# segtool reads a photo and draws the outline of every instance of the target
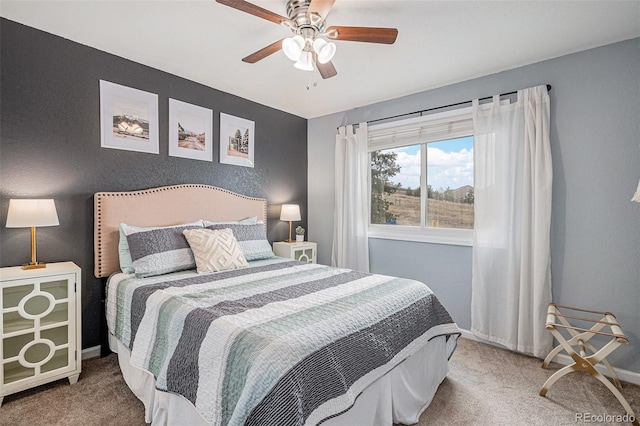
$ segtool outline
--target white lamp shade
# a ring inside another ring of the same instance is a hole
[[[298,61],[300,57],[305,44],[303,37],[299,35],[297,35],[291,38],[284,38],[282,45],[282,49],[285,54],[290,60],[294,61]]]
[[[312,61],[312,53],[308,51],[303,51],[301,54],[299,59],[294,65],[295,68],[306,71],[313,71],[314,69]]]
[[[10,199],[6,225],[7,228],[42,227],[59,225],[59,222],[55,205],[53,199]]]
[[[280,220],[287,221],[300,221],[301,219],[300,210],[299,205],[293,204],[283,204],[281,210]]]
[[[313,47],[318,56],[318,62],[324,64],[328,62],[332,59],[335,54],[336,50],[336,45],[332,42],[328,42],[322,38],[318,38],[313,42]]]

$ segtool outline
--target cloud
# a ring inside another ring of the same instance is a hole
[[[432,147],[427,147],[428,165],[428,183],[436,190],[441,188],[445,189],[448,187],[455,189],[465,185],[473,185],[473,150],[463,149],[459,151],[446,152],[438,148]],[[404,188],[416,188],[420,186],[420,151],[415,152],[407,151],[409,149],[397,149],[397,163],[401,168],[401,172],[390,180],[395,183],[401,183]]]
[[[414,154],[403,151],[397,151],[397,164],[400,165],[401,169],[400,173],[391,179],[393,183],[401,183],[404,188],[416,188],[420,186],[421,165],[420,150]]]
[[[437,148],[428,147],[428,158],[427,182],[435,189],[448,188],[455,189],[465,185],[469,185],[473,186],[473,149],[469,150],[463,149],[457,152],[445,152]]]

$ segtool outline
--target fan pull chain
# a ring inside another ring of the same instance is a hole
[[[311,87],[310,81],[312,76],[315,80],[315,71],[317,71],[317,70],[314,66],[314,72],[311,73],[307,73],[307,79],[306,90],[309,91],[310,91]],[[317,87],[317,81],[313,81],[313,83],[312,85],[314,88]]]

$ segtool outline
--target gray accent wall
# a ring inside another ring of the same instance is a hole
[[[455,103],[543,84],[551,84],[551,138],[554,175],[551,236],[553,299],[555,303],[614,313],[631,343],[619,349],[608,358],[614,366],[640,373],[640,203],[629,202],[640,178],[640,39],[634,39],[533,64],[523,67],[392,100],[309,120],[308,126],[309,156],[309,239],[318,242],[320,263],[330,263],[334,204],[334,148],[336,127]],[[441,299],[461,328],[470,329],[472,247],[454,246],[375,239],[369,239],[371,272],[397,275],[420,280],[428,284]]]
[[[9,198],[54,198],[61,226],[38,229],[38,260],[48,262],[73,261],[82,268],[82,302],[83,348],[100,344],[99,327],[101,312],[101,281],[93,277],[93,193],[104,191],[123,191],[186,183],[215,185],[246,195],[266,198],[268,202],[268,237],[270,241],[286,239],[289,224],[278,220],[281,203],[300,203],[303,221],[295,223],[307,226],[307,120],[175,76],[5,19],[1,19],[0,86],[0,266],[13,266],[28,262],[30,258],[29,229],[5,228]],[[155,154],[100,148],[100,79],[158,94],[160,154]],[[214,162],[209,162],[168,156],[168,98],[212,109],[214,113]],[[255,169],[219,163],[219,116],[222,112],[255,121]]]

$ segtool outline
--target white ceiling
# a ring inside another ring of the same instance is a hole
[[[312,118],[414,93],[603,45],[640,36],[640,1],[461,1],[337,0],[327,19],[328,25],[398,27],[399,35],[394,45],[337,41],[337,52],[333,60],[338,73],[336,77],[324,80],[318,74],[296,70],[281,51],[254,64],[240,62],[243,57],[290,34],[289,30],[271,22],[219,4],[212,0],[190,1],[59,1],[1,0],[0,16],[66,38],[304,118]],[[286,17],[286,0],[255,0],[255,4]]]

